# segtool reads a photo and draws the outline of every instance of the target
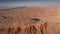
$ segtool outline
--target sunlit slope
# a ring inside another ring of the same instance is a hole
[[[0,14],[10,16],[14,16],[12,17],[17,16],[15,17],[19,16],[20,17],[21,16],[30,17],[28,18],[33,17],[31,18],[35,17],[38,18],[48,21],[52,22],[50,21],[55,22],[60,22],[59,19],[60,21],[60,8],[48,8],[36,7],[32,7],[34,8],[30,7],[32,8],[28,7],[27,8],[25,7],[23,8],[15,8],[11,9],[3,10],[0,11],[1,13]]]

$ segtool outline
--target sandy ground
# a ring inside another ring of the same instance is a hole
[[[60,34],[60,8],[52,8],[40,7],[22,7],[24,8],[20,7],[22,8],[16,8],[8,9],[0,10],[0,16],[1,16],[12,17],[19,18],[23,18],[20,16],[23,16],[25,18],[38,18],[46,22],[47,22],[48,26],[47,27],[47,33],[50,34]],[[0,22],[2,18],[0,17]],[[4,21],[3,20],[3,22],[4,22]]]

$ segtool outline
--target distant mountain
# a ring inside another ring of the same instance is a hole
[[[11,6],[0,6],[0,9],[4,9],[13,8]]]

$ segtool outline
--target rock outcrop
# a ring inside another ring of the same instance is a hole
[[[41,19],[35,18],[22,18],[18,19],[20,18],[9,17],[5,16],[1,16],[0,19],[0,34],[47,34],[47,23],[43,21],[39,20]]]

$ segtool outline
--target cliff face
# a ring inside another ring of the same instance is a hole
[[[47,34],[47,23],[43,21],[39,20],[41,19],[33,18],[17,18],[4,16],[1,16],[0,19],[0,34]]]
[[[47,31],[46,26],[41,25],[43,24],[34,24],[36,25],[26,26],[20,26],[22,27],[17,26],[9,27],[0,29],[0,34],[47,34]],[[46,25],[45,23],[44,25]]]

